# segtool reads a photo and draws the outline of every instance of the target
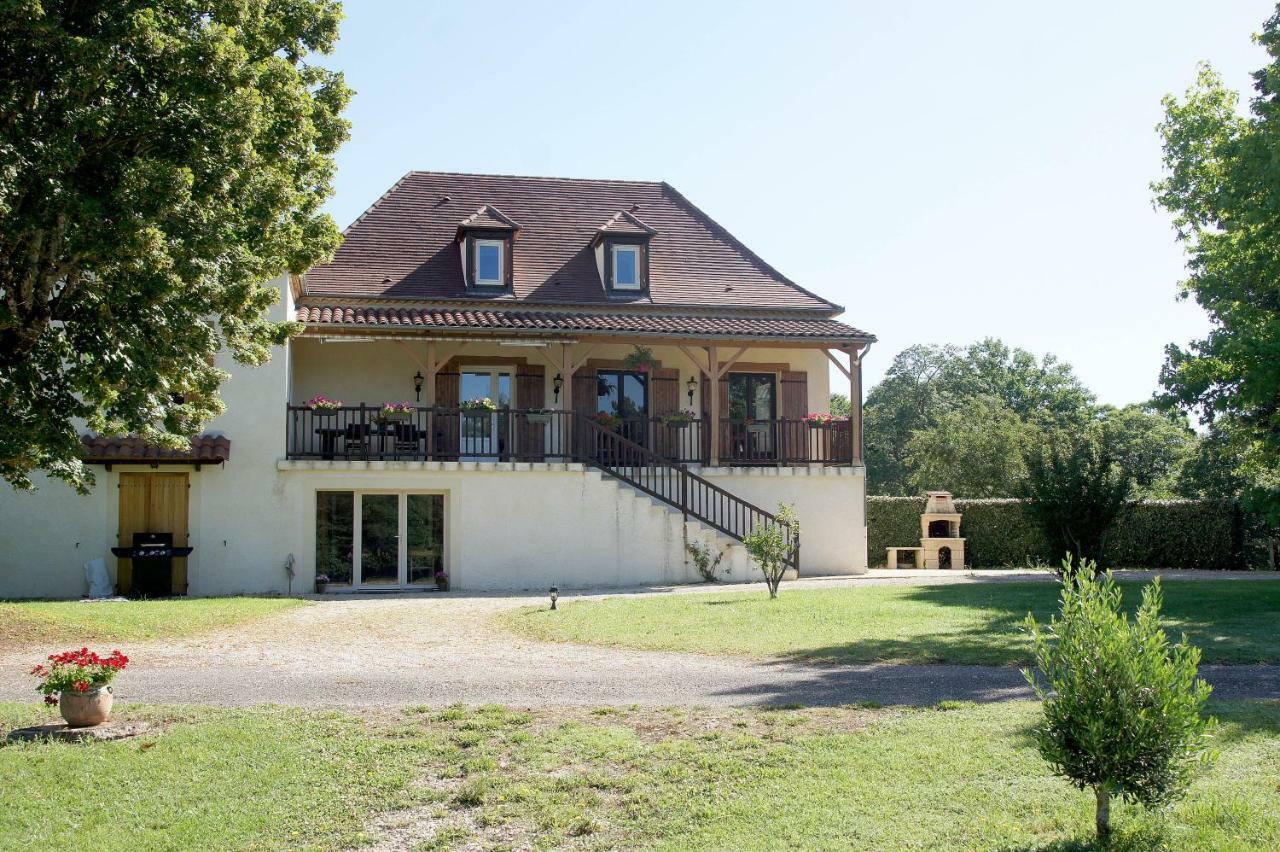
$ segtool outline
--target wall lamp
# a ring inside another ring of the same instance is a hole
[[[553,379],[554,400],[558,403],[560,394],[563,387],[563,376],[558,372]]]
[[[416,400],[421,402],[421,393],[424,382],[424,377],[420,371],[415,373],[413,378],[415,390]]]
[[[697,384],[697,380],[691,376],[686,383],[688,397],[690,406],[692,406],[694,394]]]

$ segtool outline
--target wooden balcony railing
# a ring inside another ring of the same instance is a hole
[[[381,406],[347,406],[326,411],[303,406],[286,406],[286,455],[288,459],[427,461],[483,460],[557,462],[586,460],[590,450],[583,429],[573,427],[577,413],[554,410],[438,408],[424,406],[383,417]],[[727,465],[785,466],[814,464],[849,465],[852,458],[851,430],[847,421],[817,426],[790,419],[751,421],[724,419],[720,422],[720,463]],[[706,418],[684,423],[664,423],[661,417],[623,419],[614,431],[622,437],[675,464],[707,464],[710,456],[710,431]]]

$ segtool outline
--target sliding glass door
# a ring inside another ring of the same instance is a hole
[[[359,589],[434,585],[436,573],[445,569],[445,520],[443,495],[417,492],[378,492],[320,491],[316,500],[316,571],[330,577],[331,584],[350,582]]]

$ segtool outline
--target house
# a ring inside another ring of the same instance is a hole
[[[272,318],[299,320],[306,328],[261,368],[243,368],[225,357],[227,410],[184,452],[159,451],[134,439],[85,436],[85,460],[99,467],[97,488],[84,498],[51,481],[32,494],[0,494],[0,597],[83,595],[85,561],[104,555],[118,591],[203,595],[311,591],[317,573],[329,577],[331,590],[433,586],[442,570],[455,590],[613,585],[696,581],[686,547],[691,541],[727,552],[732,578],[747,579],[751,570],[739,542],[749,531],[772,523],[779,502],[795,504],[801,522],[792,565],[803,575],[857,573],[866,567],[865,479],[861,427],[861,360],[875,337],[836,320],[843,308],[791,282],[666,183],[411,172],[352,223],[332,263],[272,282],[282,293]],[[160,543],[192,548],[184,558],[145,560],[128,549],[138,533],[161,533]],[[848,420],[807,416],[827,412],[833,362],[854,407]]]

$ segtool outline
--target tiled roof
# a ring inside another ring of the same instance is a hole
[[[174,450],[147,443],[140,438],[132,436],[113,437],[86,435],[82,437],[83,450],[82,459],[87,462],[109,462],[118,463],[133,462],[218,463],[228,460],[230,455],[230,439],[224,436],[203,435],[192,439],[189,450]]]
[[[297,307],[296,319],[310,326],[348,326],[387,329],[423,329],[562,333],[635,334],[740,338],[812,338],[830,340],[865,340],[872,336],[838,321],[821,317],[780,317],[667,315],[644,312],[601,314],[478,308],[472,309],[457,308],[314,305]]]
[[[466,291],[455,239],[460,223],[484,207],[495,208],[522,227],[514,251],[513,300],[540,303],[607,304],[591,244],[601,227],[620,211],[628,211],[656,232],[650,244],[650,289],[643,303],[666,307],[697,306],[836,311],[840,308],[789,281],[666,183],[410,172],[350,226],[332,262],[314,268],[305,277],[305,291],[317,301],[338,297],[368,299],[453,300],[476,297]]]

